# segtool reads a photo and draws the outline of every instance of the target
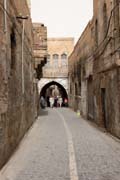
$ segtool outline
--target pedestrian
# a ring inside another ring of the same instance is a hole
[[[63,100],[61,96],[60,96],[58,100],[60,107],[62,107]]]
[[[68,99],[66,98],[65,97],[64,102],[65,107],[68,107]]]
[[[54,98],[52,96],[49,98],[50,106],[52,109],[54,105]]]
[[[40,105],[42,109],[45,109],[46,105],[46,104],[45,100],[43,96],[41,96],[40,101]]]
[[[47,96],[47,107],[50,107],[50,103],[49,98],[51,97]]]
[[[55,97],[54,100],[54,106],[57,107],[58,103],[58,97]]]

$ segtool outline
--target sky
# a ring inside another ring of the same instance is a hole
[[[80,36],[87,24],[92,17],[93,13],[93,0],[31,0],[31,8],[32,18],[33,22],[38,22],[43,23],[46,27],[47,25],[48,37],[74,37],[76,42]]]

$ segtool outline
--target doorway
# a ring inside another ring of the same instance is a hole
[[[93,77],[91,76],[89,76],[88,83],[88,119],[93,120],[94,120],[94,99],[93,86]]]
[[[106,89],[105,88],[101,88],[101,98],[102,112],[102,117],[103,123],[105,128],[107,128],[107,115],[106,102]]]

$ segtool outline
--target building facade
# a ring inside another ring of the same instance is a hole
[[[34,121],[36,114],[36,106],[35,102],[36,94],[36,86],[33,75],[34,73],[33,47],[33,32],[30,14],[29,8],[26,0],[12,0],[8,1],[0,0],[0,167],[3,165],[13,152],[25,133]]]
[[[50,85],[53,81],[53,84],[56,83],[56,85],[61,86],[65,89],[66,92],[68,92],[68,58],[72,51],[74,46],[74,39],[72,38],[48,38],[47,45],[48,45],[47,58],[47,62],[45,66],[43,68],[43,78],[39,81],[38,85],[39,91],[40,94],[43,88],[44,89],[45,86],[50,83]]]
[[[93,36],[92,38],[90,29],[92,28],[92,21],[90,21],[86,27],[80,38],[76,44],[73,51],[70,56],[68,61],[69,73],[69,95],[70,105],[75,111],[80,110],[82,115],[85,117],[86,117],[87,112],[87,95],[86,97],[87,91],[86,81],[85,66],[85,61],[91,54],[93,49],[94,41]],[[89,72],[88,75],[92,74],[92,60],[90,65],[88,65]]]
[[[42,68],[45,64],[47,61],[47,27],[43,25],[45,24],[40,23],[33,23],[33,36],[34,34],[33,39],[34,39],[33,46],[34,57],[35,61],[35,66],[34,64],[35,68],[37,77],[37,79],[40,79],[42,76]]]
[[[116,136],[120,138],[120,48],[119,50],[120,44],[120,2],[117,0],[108,1],[110,0],[102,0],[100,1],[94,0],[94,7],[93,18],[88,24],[86,28],[77,43],[69,59],[69,90],[71,105],[75,110],[80,110],[82,115],[86,118],[94,121],[100,126],[104,127],[110,132]]]
[[[74,41],[73,38],[48,38],[48,50],[47,63],[44,67],[43,70],[43,76],[44,78],[58,77],[68,77],[68,58],[73,49],[73,45]]]

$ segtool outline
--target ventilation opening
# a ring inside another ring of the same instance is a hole
[[[11,46],[11,69],[13,70],[15,67],[16,51],[16,40],[14,30],[12,30],[12,32],[10,36]]]
[[[64,87],[60,84],[54,81],[51,82],[45,85],[42,89],[40,93],[40,98],[42,95],[45,99],[47,103],[47,106],[50,107],[50,103],[49,101],[50,97],[54,97],[54,99],[61,97],[63,101],[62,104],[62,106],[65,106],[65,102],[64,102],[66,98],[68,101],[68,96],[66,91]],[[55,105],[56,107],[56,102]]]

